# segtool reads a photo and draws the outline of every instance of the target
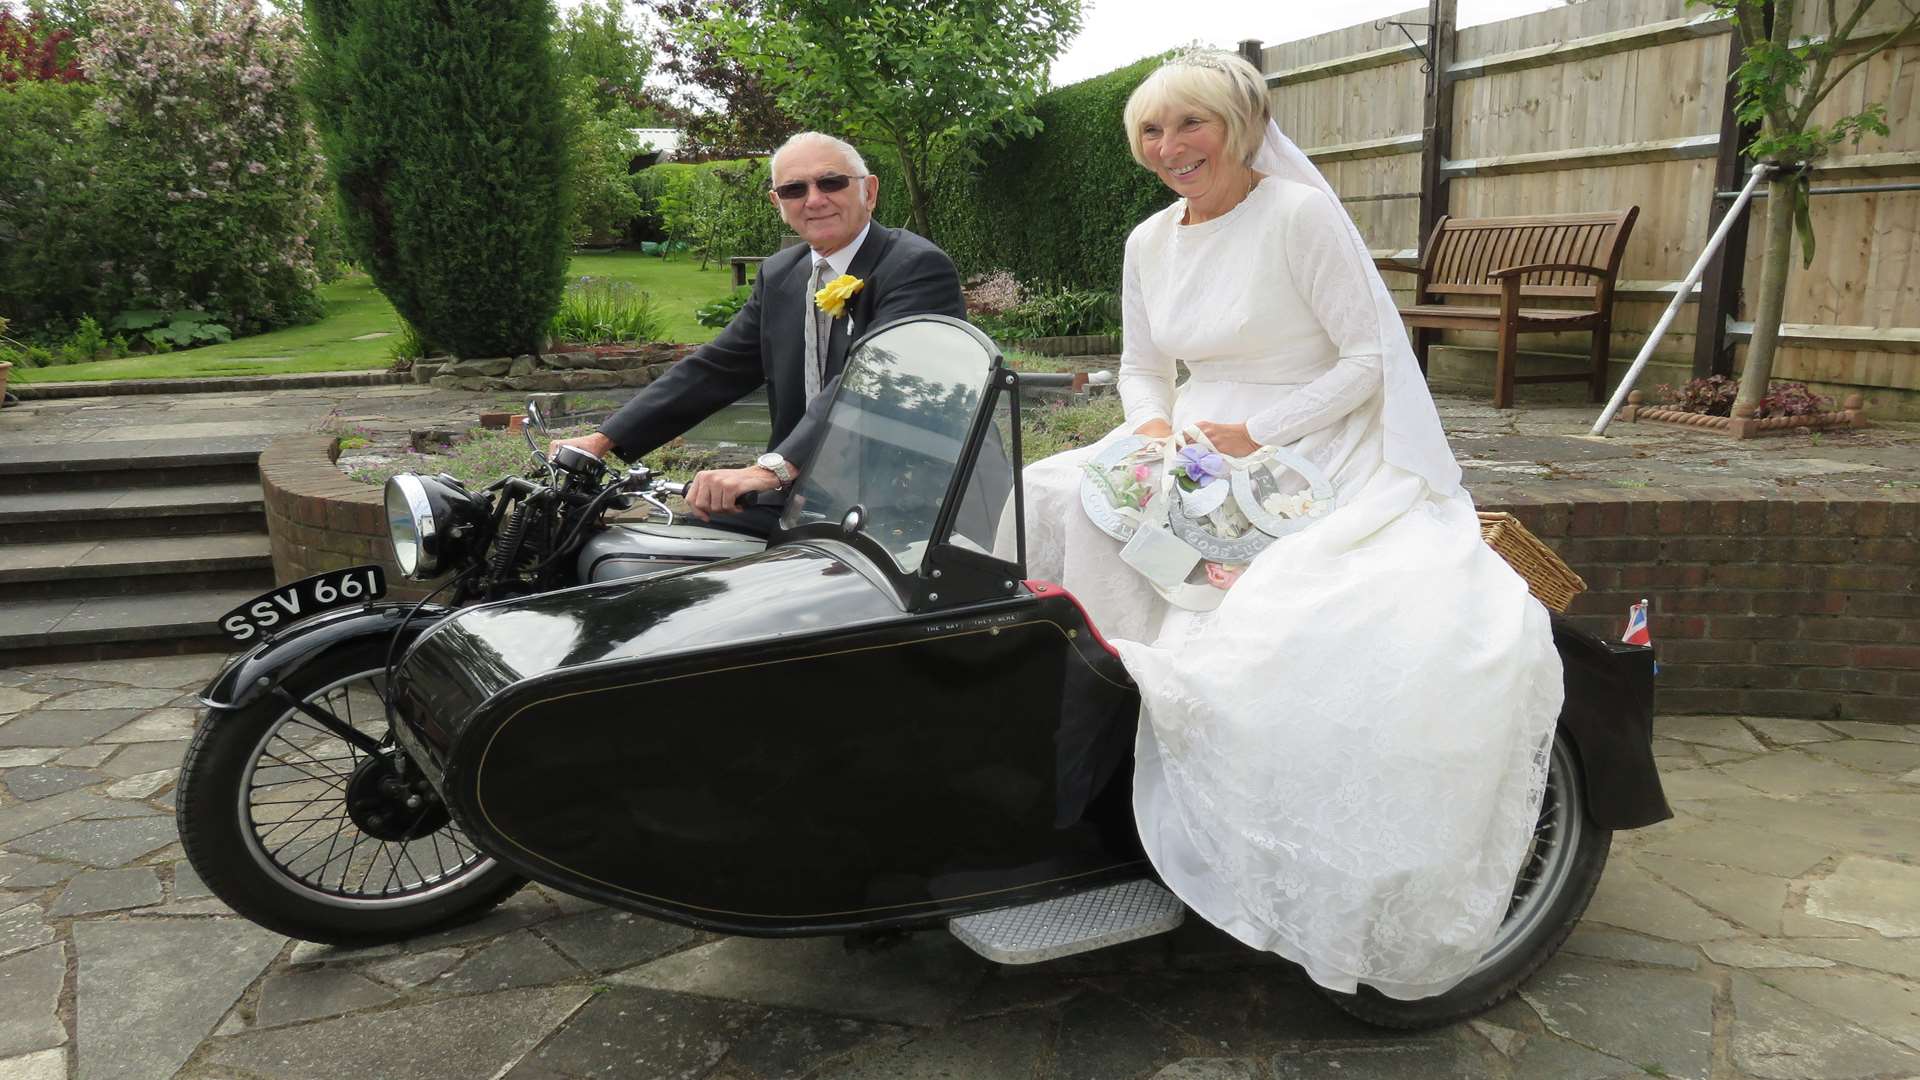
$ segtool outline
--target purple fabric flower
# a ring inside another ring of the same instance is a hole
[[[1207,451],[1197,444],[1183,447],[1178,453],[1189,480],[1203,487],[1227,475],[1229,470],[1225,461],[1219,454]]]

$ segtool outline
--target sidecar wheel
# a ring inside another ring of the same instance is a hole
[[[411,808],[391,782],[395,756],[379,694],[385,678],[385,643],[356,643],[314,661],[284,684],[290,694],[327,711],[388,747],[376,756],[345,741],[276,696],[211,717],[199,725],[184,759],[177,796],[178,823],[188,860],[211,891],[236,912],[267,928],[301,939],[337,945],[373,944],[412,936],[489,910],[524,885],[524,880],[476,848],[429,792]]]
[[[1427,1028],[1459,1021],[1482,1013],[1507,998],[1554,954],[1581,918],[1603,873],[1612,833],[1595,825],[1585,813],[1584,778],[1576,752],[1564,732],[1556,735],[1549,766],[1547,785],[1532,845],[1515,886],[1514,897],[1492,948],[1464,981],[1443,995],[1412,1001],[1393,1000],[1364,985],[1355,995],[1321,991],[1338,1008],[1368,1023],[1395,1029]]]

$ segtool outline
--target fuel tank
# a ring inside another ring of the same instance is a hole
[[[766,936],[919,924],[1140,873],[1143,863],[1128,801],[1138,696],[1119,663],[1064,593],[1037,588],[985,604],[927,614],[906,613],[886,579],[841,544],[801,542],[725,562],[465,609],[422,636],[395,673],[397,735],[477,842],[528,875],[579,895],[709,929]]]

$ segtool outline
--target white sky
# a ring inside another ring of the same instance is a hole
[[[1424,6],[1417,0],[1136,0],[1087,0],[1081,31],[1053,67],[1052,80],[1056,87],[1098,75],[1162,50],[1196,42],[1231,49],[1243,38],[1260,38],[1266,46],[1302,38]],[[1458,23],[1462,26],[1486,23],[1563,5],[1568,0],[1459,0]]]

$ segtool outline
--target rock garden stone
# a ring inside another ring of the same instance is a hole
[[[152,869],[145,867],[134,867],[125,869],[87,872],[75,876],[49,909],[49,914],[57,917],[78,916],[159,904],[163,898],[159,879]]]

